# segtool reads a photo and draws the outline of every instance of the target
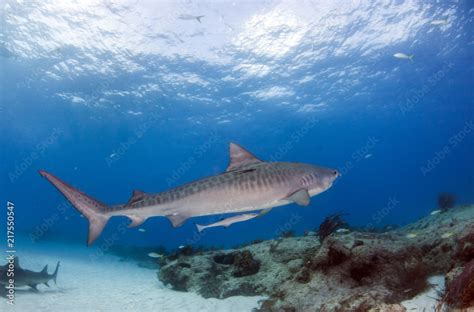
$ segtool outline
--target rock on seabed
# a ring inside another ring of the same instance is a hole
[[[261,311],[406,311],[400,303],[421,294],[429,287],[427,280],[432,275],[446,275],[447,290],[439,295],[439,305],[452,311],[474,306],[473,289],[465,288],[474,285],[471,263],[468,270],[463,270],[474,257],[474,205],[453,208],[444,213],[428,216],[416,222],[399,229],[383,233],[357,232],[330,235],[321,245],[317,236],[291,237],[265,241],[238,249],[219,251],[212,251],[186,256],[170,261],[160,269],[158,276],[160,280],[177,290],[197,293],[206,298],[224,298],[237,295],[251,296],[263,295],[269,298],[261,304]],[[456,298],[463,298],[462,307]]]

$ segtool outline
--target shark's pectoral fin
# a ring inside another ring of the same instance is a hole
[[[174,214],[172,215],[168,215],[166,216],[170,221],[175,228],[181,226],[188,218],[189,217],[182,215],[178,214]]]
[[[148,195],[144,192],[137,190],[133,190],[132,195],[128,202],[127,201],[127,205],[133,204],[135,202],[139,201]]]
[[[127,215],[128,218],[132,221],[128,226],[129,228],[138,226],[142,224],[142,223],[146,221],[146,218],[140,216],[132,215]]]
[[[251,153],[240,146],[234,143],[230,143],[229,147],[230,153],[230,163],[227,168],[226,171],[231,171],[235,170],[244,166],[258,163],[262,162],[261,160],[257,158],[252,154]]]
[[[304,206],[308,206],[310,202],[310,197],[308,192],[307,189],[303,189],[299,190],[287,197],[287,199],[296,203],[299,205]]]

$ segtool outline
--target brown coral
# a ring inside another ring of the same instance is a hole
[[[243,250],[245,251],[235,253],[234,263],[233,263],[236,268],[232,275],[235,277],[241,277],[255,274],[259,271],[260,267],[260,261],[254,258],[251,252],[247,250]]]
[[[448,286],[446,294],[444,300],[447,304],[453,307],[462,309],[474,306],[474,258],[465,266],[463,270]]]

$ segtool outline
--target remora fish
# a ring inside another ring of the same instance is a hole
[[[208,225],[204,225],[196,224],[199,233],[200,232],[206,228],[222,226],[227,227],[234,223],[246,221],[256,217],[260,215],[256,213],[249,213],[247,214],[242,214],[230,217],[214,223]]]
[[[404,53],[396,53],[393,55],[395,58],[402,59],[409,59],[412,63],[413,61],[413,59],[414,55],[408,55]]]
[[[22,269],[19,264],[19,258],[14,256],[13,262],[13,266],[12,263],[8,263],[4,266],[0,266],[0,284],[4,286],[9,285],[9,279],[14,279],[14,286],[17,287],[28,286],[37,291],[37,284],[44,284],[49,287],[48,281],[52,280],[56,283],[57,275],[60,263],[60,262],[57,263],[56,268],[53,274],[48,274],[48,265],[45,266],[42,271],[38,272]],[[13,271],[14,275],[15,276],[11,276],[6,273]]]
[[[187,14],[183,14],[177,17],[180,19],[185,20],[197,20],[200,24],[201,22],[201,18],[205,17],[204,15],[196,16],[191,15]]]
[[[202,179],[156,194],[148,194],[134,189],[130,200],[125,204],[110,206],[96,200],[45,171],[40,169],[39,173],[53,184],[89,222],[89,231],[87,244],[91,245],[101,233],[109,218],[116,216],[126,216],[132,221],[129,227],[136,227],[152,216],[166,216],[175,228],[180,226],[189,218],[193,217],[229,213],[235,213],[262,210],[295,202],[300,205],[307,206],[310,201],[310,197],[323,192],[331,187],[334,181],[340,175],[337,170],[299,163],[279,162],[263,162],[243,148],[236,144],[230,142],[230,163],[224,173]]]

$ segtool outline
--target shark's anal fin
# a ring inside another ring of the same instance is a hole
[[[38,292],[37,285],[38,284],[29,284],[28,286],[32,288],[34,292]]]
[[[308,192],[307,189],[303,189],[299,190],[287,197],[287,199],[296,203],[299,205],[304,206],[308,206],[310,202],[310,197]]]
[[[271,211],[273,207],[269,208],[268,208],[261,210],[257,216],[257,217],[261,217],[267,214]]]
[[[127,203],[127,205],[133,204],[135,202],[139,201],[148,195],[144,192],[137,190],[133,190],[132,195]]]
[[[147,220],[146,219],[146,218],[140,216],[134,215],[127,215],[127,216],[132,222],[128,225],[129,229],[131,227],[135,227],[140,225]]]
[[[176,228],[177,227],[181,226],[188,218],[189,217],[178,214],[174,214],[172,215],[168,215],[166,216],[170,221],[172,224],[172,226]]]
[[[226,170],[227,171],[232,171],[247,165],[263,162],[260,160],[248,151],[246,150],[242,147],[236,144],[231,142],[229,146],[230,158],[230,162]]]
[[[44,284],[48,287],[50,287],[48,283],[49,282],[44,282]]]

